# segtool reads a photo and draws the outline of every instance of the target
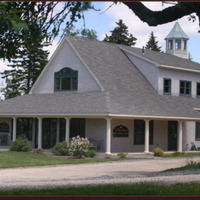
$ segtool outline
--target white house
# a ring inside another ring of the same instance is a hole
[[[177,22],[166,38],[167,53],[144,50],[138,48],[96,41],[75,37],[65,37],[60,44],[34,85],[29,94],[0,102],[0,146],[8,146],[20,135],[26,136],[34,148],[49,148],[61,141],[69,141],[71,137],[78,135],[89,138],[96,145],[98,150],[106,153],[119,152],[148,152],[159,146],[166,151],[178,151],[189,150],[192,142],[200,146],[200,98],[200,64],[191,61],[186,59],[188,38]]]

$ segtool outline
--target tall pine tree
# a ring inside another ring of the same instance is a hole
[[[43,36],[38,27],[37,23],[33,24],[35,23],[29,25],[32,31],[28,31],[24,30],[23,37],[24,37],[20,44],[20,47],[16,55],[12,60],[12,64],[8,65],[12,69],[10,70],[5,70],[2,74],[2,78],[6,78],[6,82],[7,86],[3,88],[3,92],[5,99],[15,97],[20,95],[27,94],[30,90],[40,73],[46,64],[48,60],[48,56],[49,52],[44,50],[44,47],[49,45],[49,42],[45,40],[45,36]]]
[[[122,44],[120,45],[134,46],[136,44],[136,40],[137,40],[133,35],[128,33],[128,28],[122,20],[120,18],[119,22],[116,22],[117,26],[118,27],[115,27],[113,31],[109,31],[111,32],[111,34],[109,37],[106,33],[106,36],[103,41],[113,43]]]
[[[146,45],[145,48],[148,49],[155,51],[161,52],[159,51],[161,51],[161,47],[158,47],[158,41],[156,41],[156,37],[154,35],[152,31],[149,39],[149,40]]]

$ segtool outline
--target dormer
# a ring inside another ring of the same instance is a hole
[[[176,22],[174,26],[170,32],[165,39],[166,41],[166,53],[169,53],[176,56],[187,59],[188,57],[187,46],[187,42],[189,38],[188,37],[184,32],[180,26],[178,22]]]

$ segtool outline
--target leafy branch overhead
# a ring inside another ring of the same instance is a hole
[[[93,6],[91,2],[76,2],[72,1],[62,2],[19,2],[10,2],[4,3],[0,2],[0,58],[7,59],[11,59],[12,55],[16,54],[17,50],[19,47],[18,41],[22,40],[22,35],[21,30],[25,29],[29,29],[30,33],[32,31],[26,22],[31,19],[38,22],[41,33],[48,39],[52,39],[59,35],[62,39],[65,33],[64,29],[65,30],[73,25],[73,23],[77,21],[82,18],[84,21],[84,11],[91,9],[96,10]],[[150,26],[155,26],[166,23],[171,22],[180,18],[184,16],[189,16],[190,20],[196,20],[194,14],[195,12],[199,19],[200,15],[200,2],[180,2],[176,3],[172,6],[164,9],[160,11],[153,11],[147,8],[143,3],[139,2],[128,2],[124,1],[123,4],[133,11],[133,13],[139,17],[141,21],[146,22]]]
[[[64,35],[64,31],[61,31],[61,25],[68,27],[72,26],[72,24],[81,18],[84,18],[83,11],[90,9],[94,9],[89,2],[10,2],[4,3],[0,2],[0,58],[4,59],[8,59],[10,61],[13,56],[17,54],[18,49],[20,48],[20,41],[24,40],[24,30],[31,32],[35,31],[34,26],[30,27],[30,20],[32,25],[37,22],[37,28],[44,37],[48,40],[53,39],[60,34],[61,39]],[[56,8],[59,6],[59,9]]]

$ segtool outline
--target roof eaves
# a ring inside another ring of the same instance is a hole
[[[179,67],[164,65],[158,65],[159,68],[163,68],[175,70],[184,71],[198,73],[200,73],[200,70],[188,69]]]

